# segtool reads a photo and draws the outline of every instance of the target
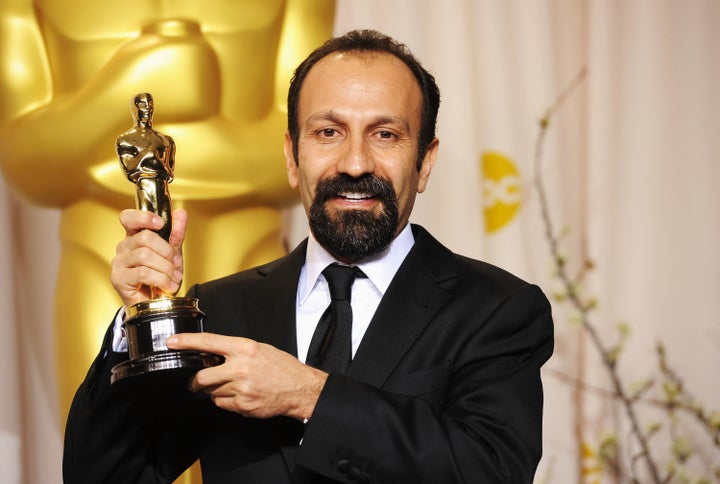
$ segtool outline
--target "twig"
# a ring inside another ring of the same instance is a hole
[[[557,271],[557,276],[563,285],[567,297],[579,314],[581,325],[590,337],[591,341],[601,357],[610,377],[615,392],[623,407],[631,425],[632,433],[639,444],[641,449],[638,456],[645,461],[654,483],[659,484],[663,482],[646,437],[640,427],[631,397],[627,395],[620,380],[616,365],[617,361],[615,356],[605,348],[596,329],[590,320],[588,314],[593,308],[594,304],[582,301],[573,280],[568,273],[566,262],[559,249],[559,239],[556,234],[551,216],[545,188],[542,176],[542,164],[544,143],[553,116],[575,89],[585,78],[587,74],[587,69],[583,68],[572,82],[564,89],[539,123],[540,127],[535,146],[535,183],[539,198],[542,219],[544,224],[545,234]]]

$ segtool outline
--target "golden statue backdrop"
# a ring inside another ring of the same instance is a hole
[[[60,208],[61,257],[55,300],[55,322],[57,374],[62,421],[77,387],[99,347],[104,331],[120,303],[109,281],[110,261],[123,234],[118,218],[120,210],[134,206],[134,190],[119,168],[114,141],[129,125],[128,101],[138,92],[151,92],[160,106],[155,125],[176,140],[178,165],[173,182],[173,202],[189,211],[189,228],[185,243],[185,283],[200,282],[266,261],[286,252],[281,239],[281,207],[294,201],[294,192],[288,187],[282,150],[286,93],[292,71],[305,55],[331,35],[335,0],[177,0],[105,2],[94,0],[3,0],[0,7],[0,163],[9,185],[29,201],[43,206]]]

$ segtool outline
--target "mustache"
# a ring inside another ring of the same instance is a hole
[[[390,181],[371,173],[366,173],[359,177],[352,177],[345,173],[341,173],[334,176],[319,180],[315,188],[315,196],[308,213],[309,225],[318,242],[336,257],[347,257],[356,260],[382,251],[391,243],[398,225],[398,206],[396,194]],[[379,204],[378,210],[348,209],[335,211],[329,208],[329,201],[343,194],[354,194],[364,198],[370,198]]]
[[[395,203],[395,194],[391,183],[387,180],[370,173],[361,176],[357,178],[352,177],[344,173],[341,173],[333,177],[319,180],[316,187],[315,200],[316,203],[322,203],[342,193],[352,192],[353,193],[362,193],[379,199],[384,202]]]

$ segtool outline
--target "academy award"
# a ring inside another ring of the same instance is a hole
[[[165,344],[167,337],[173,334],[188,332],[202,332],[204,314],[199,308],[197,298],[175,297],[156,288],[151,288],[151,299],[126,308],[123,326],[128,345],[129,360],[112,367],[111,383],[115,383],[126,378],[140,375],[155,374],[160,371],[174,370],[189,373],[222,363],[222,358],[213,354],[189,350],[179,351],[169,350]],[[136,185],[136,207],[141,210],[151,211],[161,216],[166,224],[157,233],[168,241],[172,228],[172,213],[171,200],[168,187],[174,176],[175,143],[171,137],[155,131],[151,126],[154,107],[153,99],[150,93],[142,93],[135,96],[131,105],[135,125],[116,139],[116,147],[122,168],[128,179]]]

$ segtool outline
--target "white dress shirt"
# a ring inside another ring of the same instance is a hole
[[[386,290],[414,243],[412,232],[409,223],[386,249],[375,255],[363,259],[354,265],[360,268],[367,277],[355,279],[352,287],[351,304],[353,316],[352,329],[352,353],[353,357]],[[301,270],[296,302],[296,329],[298,356],[301,362],[305,362],[312,337],[320,318],[330,303],[330,297],[328,284],[321,272],[329,265],[338,261],[309,234],[305,264]]]

